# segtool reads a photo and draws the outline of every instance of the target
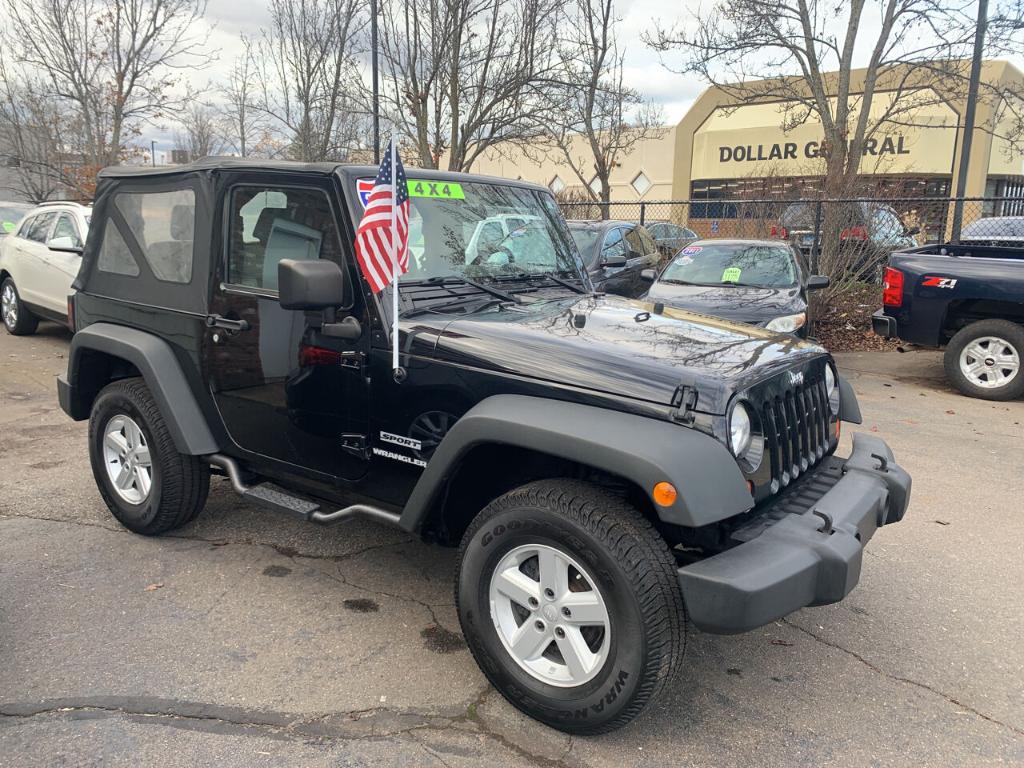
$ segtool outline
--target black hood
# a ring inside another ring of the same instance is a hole
[[[683,285],[659,282],[652,287],[645,298],[652,302],[659,302],[669,306],[741,322],[763,325],[774,318],[806,311],[806,303],[801,296],[798,287],[780,288],[768,288],[737,286],[705,286]]]
[[[531,302],[508,308],[494,309],[460,317],[428,315],[408,319],[405,330],[419,337],[419,353],[461,365],[619,395],[669,406],[679,385],[693,386],[698,394],[697,411],[723,413],[733,393],[753,383],[827,354],[822,348],[787,335],[667,307],[661,315],[655,314],[653,303],[603,295]]]

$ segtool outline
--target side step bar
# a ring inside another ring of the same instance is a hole
[[[356,504],[333,511],[324,511],[321,505],[311,500],[295,495],[269,482],[265,482],[250,486],[243,481],[241,470],[235,460],[222,454],[207,455],[209,463],[224,470],[234,490],[242,497],[266,508],[299,517],[306,521],[327,525],[346,521],[356,517],[368,518],[377,522],[397,527],[400,519],[400,515],[377,507],[361,504]]]

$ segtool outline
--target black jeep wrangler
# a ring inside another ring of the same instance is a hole
[[[66,376],[58,380],[61,407],[75,420],[89,419],[89,449],[96,482],[113,515],[131,531],[153,536],[186,524],[203,510],[211,474],[225,476],[235,491],[255,503],[320,524],[363,517],[460,548],[455,595],[465,639],[487,677],[514,705],[545,723],[570,732],[599,733],[628,723],[670,680],[682,661],[688,621],[708,632],[735,633],[756,628],[803,607],[841,601],[859,581],[863,548],[878,527],[903,518],[911,482],[881,439],[856,433],[850,457],[835,456],[842,421],[860,423],[857,401],[825,350],[787,335],[595,292],[551,194],[541,186],[437,171],[411,171],[410,269],[400,282],[400,366],[391,368],[391,290],[372,295],[355,264],[353,240],[374,167],[213,160],[171,169],[114,168],[102,173],[71,312],[75,329]],[[480,237],[496,222],[502,238]]]

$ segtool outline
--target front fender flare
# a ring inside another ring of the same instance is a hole
[[[676,501],[667,508],[652,502],[661,521],[687,526],[699,526],[725,519],[749,510],[754,504],[736,460],[721,442],[702,432],[673,423],[587,405],[520,395],[496,395],[481,401],[456,422],[435,451],[403,510],[400,526],[408,530],[420,530],[436,498],[468,452],[481,444],[501,444],[524,448],[588,465],[635,482],[649,497],[656,482],[670,481],[679,492]]]
[[[108,323],[95,323],[76,333],[72,340],[69,355],[68,375],[64,386],[72,392],[76,389],[83,352],[91,350],[122,359],[132,364],[141,374],[159,408],[178,451],[185,454],[202,455],[217,453],[220,449],[193,394],[183,371],[169,344],[155,335],[135,329]],[[87,417],[87,409],[72,409],[83,413],[69,413],[74,418]],[[69,395],[68,400],[75,401],[74,395]]]

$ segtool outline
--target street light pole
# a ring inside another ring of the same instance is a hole
[[[154,168],[156,166],[155,157],[155,140],[151,140],[151,164]]]
[[[371,61],[372,83],[372,104],[374,165],[380,165],[379,87],[378,60],[378,10],[379,0],[371,0]]]
[[[985,36],[987,25],[987,0],[979,0],[978,16],[974,44],[974,50],[971,68],[964,122],[964,131],[959,164],[951,236],[951,240],[955,245],[960,243],[963,220],[963,198],[965,194],[973,134],[975,125],[976,111]]]

